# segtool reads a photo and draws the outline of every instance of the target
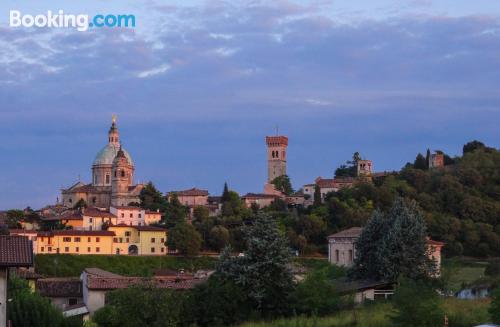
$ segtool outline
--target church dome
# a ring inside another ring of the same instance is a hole
[[[115,158],[117,154],[120,149],[120,145],[111,144],[111,143],[107,145],[104,148],[98,152],[93,163],[93,165],[112,165],[113,161]],[[130,155],[129,154],[126,150],[122,148],[122,150],[125,156],[128,160],[129,162],[132,166],[134,165]]]

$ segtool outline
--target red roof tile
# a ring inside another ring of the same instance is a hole
[[[208,196],[209,194],[210,193],[206,190],[199,189],[195,188],[191,188],[191,189],[180,191],[173,191],[168,194],[170,195],[175,193],[179,196]]]
[[[107,278],[97,277],[88,277],[87,284],[88,288],[94,290],[110,290],[127,288],[131,286],[152,283],[156,287],[161,288],[178,289],[176,290],[191,289],[196,285],[204,281],[203,279],[177,279],[157,277],[150,278],[136,277]]]
[[[28,240],[28,238],[23,236],[3,235],[0,238],[0,266],[6,267],[10,267],[33,266],[33,251],[32,242]]]
[[[68,278],[52,278],[38,279],[36,283],[36,289],[42,296],[51,297],[82,297],[82,283],[78,277],[72,277]]]
[[[248,193],[240,198],[245,199],[245,198],[250,199],[275,199],[280,197],[278,195],[270,194],[262,194],[252,193]]]

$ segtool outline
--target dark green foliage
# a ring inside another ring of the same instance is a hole
[[[185,223],[179,223],[173,228],[169,230],[168,244],[169,248],[173,250],[177,250],[181,255],[190,257],[198,255],[202,244],[202,240],[200,235],[194,227],[190,224],[183,222]]]
[[[496,259],[498,260],[491,261],[488,265],[485,270],[485,275],[490,276],[500,276],[500,259]]]
[[[14,327],[19,327],[23,326],[30,327],[65,327],[69,326],[68,321],[63,317],[62,312],[55,308],[48,299],[46,299],[35,293],[32,293],[26,281],[19,279],[12,275],[9,279],[8,289],[9,297],[13,300],[8,303],[8,319],[11,320]]]
[[[11,209],[13,210],[8,210],[6,213],[6,223],[8,226],[8,228],[14,229],[18,228],[22,228],[20,222],[24,220],[25,216],[23,210]]]
[[[484,144],[482,142],[475,140],[470,142],[469,142],[463,146],[463,153],[464,155],[467,153],[473,152],[476,150],[484,149],[486,148]]]
[[[170,195],[165,215],[166,217],[166,221],[167,225],[171,226],[175,226],[176,224],[180,224],[185,223],[189,211],[188,207],[181,204],[178,198],[177,194],[174,193]]]
[[[254,219],[254,224],[245,230],[245,237],[246,249],[243,256],[232,257],[228,248],[222,254],[217,269],[217,274],[224,281],[231,281],[243,289],[247,299],[257,311],[260,316],[278,316],[288,311],[287,299],[293,289],[292,275],[287,265],[290,260],[290,250],[286,240],[273,219],[264,214],[260,214]]]
[[[148,182],[141,192],[139,196],[140,200],[140,206],[145,209],[151,210],[153,211],[160,210],[160,212],[165,213],[167,209],[167,200],[160,191],[158,191],[152,182]]]
[[[245,294],[243,288],[228,280],[224,281],[214,275],[205,283],[198,285],[190,293],[186,302],[184,316],[187,323],[192,323],[204,327],[235,325],[244,321],[250,316],[253,309],[250,307]]]
[[[77,201],[73,207],[73,209],[87,208],[87,202],[86,204],[85,200],[81,199]]]
[[[352,160],[348,161],[335,170],[335,174],[334,172],[335,177],[356,177],[357,175],[357,164],[360,159],[361,161],[361,157],[359,153],[360,152],[355,152],[352,157]]]
[[[294,191],[289,177],[290,176],[284,175],[277,177],[273,180],[270,182],[275,186],[276,190],[278,190],[282,192],[287,195],[291,195]]]
[[[354,276],[361,278],[370,278],[388,280],[396,280],[400,275],[413,279],[422,279],[433,275],[435,271],[435,264],[429,259],[427,243],[427,233],[425,223],[414,202],[405,204],[403,199],[399,198],[395,202],[393,206],[387,215],[376,212],[366,226],[356,244],[357,256],[354,267]]]
[[[492,300],[489,311],[490,314],[492,319],[492,322],[496,324],[500,324],[500,288],[495,289],[491,294]]]
[[[171,327],[178,326],[183,319],[181,316],[184,294],[173,290],[156,288],[152,285],[146,283],[142,285],[109,292],[106,296],[107,304],[95,313],[93,320],[101,327],[133,327],[140,326],[163,327]]]
[[[416,158],[413,165],[415,169],[426,170],[428,167],[428,162],[423,155],[419,153]]]
[[[219,251],[229,244],[230,236],[229,230],[226,228],[222,226],[214,226],[210,231],[209,238],[210,236],[210,243],[211,249],[216,250],[214,251]]]
[[[250,211],[245,205],[236,192],[232,191],[228,191],[227,194],[223,195],[221,214],[224,217],[236,217],[243,218],[249,215]]]
[[[423,281],[416,281],[405,279],[402,280],[393,297],[394,311],[391,317],[394,326],[409,327],[435,327],[444,325],[444,312],[442,308],[442,300],[434,288]]]
[[[292,296],[294,305],[295,312],[299,314],[316,315],[323,315],[330,314],[338,310],[340,299],[335,290],[333,279],[340,274],[336,271],[337,267],[329,266],[321,269],[316,269],[307,275],[304,281],[298,284],[295,291]]]
[[[317,185],[315,185],[314,197],[313,201],[313,205],[316,207],[320,206],[322,203],[321,190],[319,186]]]

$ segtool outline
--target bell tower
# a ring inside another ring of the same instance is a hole
[[[108,135],[108,140],[109,144],[115,146],[119,146],[119,134],[118,129],[116,125],[116,119],[117,119],[116,115],[113,115],[112,118],[112,124],[109,130]]]
[[[129,187],[133,182],[133,178],[134,168],[131,164],[120,146],[120,148],[113,162],[112,167],[111,199],[111,206],[124,206],[128,205],[129,201]]]
[[[270,183],[277,177],[284,175],[286,175],[286,160],[288,141],[288,136],[276,136],[266,136],[267,151],[268,165],[268,178],[267,182]]]

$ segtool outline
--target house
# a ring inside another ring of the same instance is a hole
[[[7,327],[7,300],[8,270],[12,267],[29,267],[33,266],[33,247],[31,242],[27,237],[8,235],[1,235],[0,238],[0,327]]]
[[[145,222],[146,210],[136,206],[118,206],[114,207],[110,207],[110,212],[118,218],[114,224],[121,224],[137,226],[142,226],[146,224]],[[161,215],[160,218],[161,220]]]
[[[326,179],[321,177],[317,177],[314,184],[307,184],[303,186],[303,191],[304,195],[307,195],[311,200],[311,204],[314,199],[316,186],[320,188],[321,200],[323,203],[327,194],[331,192],[336,192],[343,188],[350,187],[353,185],[356,179],[352,177],[339,177],[331,179]]]
[[[64,312],[68,308],[83,303],[82,286],[78,277],[63,277],[61,278],[41,278],[36,281],[36,291],[42,296],[49,298],[52,304]]]
[[[356,256],[356,250],[355,245],[362,232],[362,227],[353,227],[328,236],[328,259],[331,264],[347,267],[351,267],[354,263]],[[444,245],[444,243],[432,240],[427,237],[427,243],[429,256],[436,264],[437,271],[435,275],[439,276],[441,263],[441,250]]]
[[[108,211],[93,207],[83,208],[72,210],[68,210],[59,215],[55,215],[47,217],[42,217],[42,221],[49,222],[59,223],[75,230],[102,230],[104,225],[117,224],[117,216]]]
[[[108,231],[114,233],[113,242],[113,253],[116,254],[141,255],[164,255],[168,253],[168,249],[166,245],[167,237],[167,230],[162,228],[150,226],[140,226],[120,224],[108,227]]]
[[[354,295],[354,302],[359,304],[366,300],[387,299],[394,294],[395,283],[393,282],[370,280],[349,280],[344,278],[336,280],[335,284],[337,292],[341,295]]]
[[[188,207],[203,206],[207,205],[208,201],[209,191],[196,188],[191,188],[191,189],[180,191],[175,191],[169,192],[167,196],[169,199],[174,194],[176,194],[180,203]]]
[[[199,279],[189,276],[184,277],[180,276],[154,276],[150,278],[122,276],[96,268],[87,268],[81,274],[80,278],[82,285],[83,297],[83,301],[91,316],[96,311],[104,306],[106,301],[106,293],[113,290],[127,288],[131,286],[150,283],[154,286],[160,288],[166,288],[180,291],[189,289],[206,280],[205,278]]]
[[[253,205],[257,205],[259,209],[260,208],[263,208],[268,206],[273,203],[276,199],[280,198],[280,196],[269,194],[265,194],[247,193],[247,194],[241,197],[241,199],[244,203],[249,208]]]
[[[161,221],[162,215],[159,210],[160,209],[155,210],[157,211],[145,210],[144,217],[144,221],[146,225],[149,225],[158,223]]]

